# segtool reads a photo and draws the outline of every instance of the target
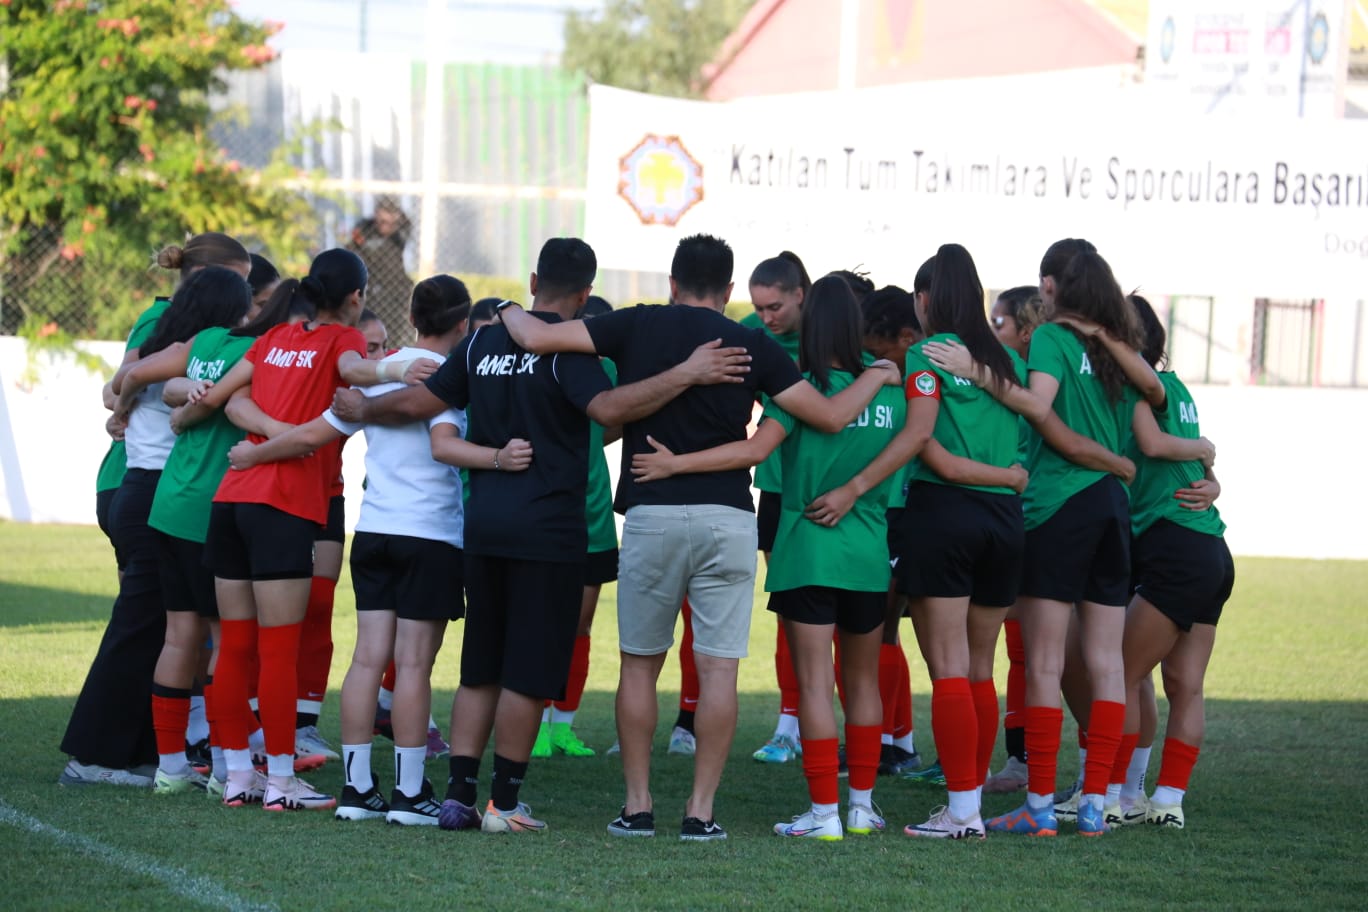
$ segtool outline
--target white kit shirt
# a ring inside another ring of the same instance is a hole
[[[152,470],[163,470],[176,438],[170,426],[170,408],[161,400],[165,383],[156,383],[145,388],[137,396],[135,406],[130,413],[125,435],[128,468]]]
[[[323,416],[336,430],[349,435],[364,430],[366,437],[366,486],[356,531],[414,537],[445,542],[463,548],[463,496],[458,469],[432,459],[429,430],[441,424],[453,424],[464,437],[467,422],[463,410],[449,409],[429,420],[390,427],[343,422],[329,409]],[[421,357],[441,363],[442,358],[429,350],[407,346],[383,359],[387,362],[407,362]],[[361,388],[366,397],[374,397],[405,387],[401,381]]]

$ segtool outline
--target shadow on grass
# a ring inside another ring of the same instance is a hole
[[[104,622],[109,618],[113,599],[111,595],[73,592],[56,588],[31,586],[0,581],[0,628],[47,624],[83,623],[94,621]]]

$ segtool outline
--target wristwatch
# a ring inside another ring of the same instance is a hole
[[[496,313],[502,313],[502,311],[511,306],[520,306],[516,301],[504,299],[495,307]]]

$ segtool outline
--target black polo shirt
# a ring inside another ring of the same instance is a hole
[[[757,391],[773,397],[803,380],[791,357],[762,330],[743,327],[712,308],[674,304],[659,306],[639,305],[594,318],[585,324],[598,354],[611,358],[618,366],[620,384],[632,383],[661,372],[686,360],[699,345],[721,337],[723,346],[744,346],[752,358],[745,382],[692,387],[652,415],[624,428],[621,471],[614,509],[622,513],[634,505],[718,504],[753,511],[748,470],[678,475],[655,482],[637,483],[629,471],[633,454],[654,451],[646,441],[647,434],[676,453],[694,452],[745,439]]]
[[[589,421],[584,412],[593,398],[613,386],[595,356],[579,354],[533,355],[516,345],[501,324],[495,323],[468,336],[426,384],[429,390],[453,408],[468,409],[478,418],[470,423],[469,441],[484,446],[501,447],[514,437],[528,439],[534,450],[530,467],[524,472],[495,471],[492,467],[469,470],[470,494],[466,507],[464,550],[473,554],[567,563],[582,562],[588,546],[585,515],[588,468]],[[549,322],[559,322],[559,316],[535,310],[531,315]]]

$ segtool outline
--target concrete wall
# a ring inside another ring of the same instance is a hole
[[[1218,505],[1229,526],[1227,538],[1234,553],[1244,555],[1368,559],[1368,536],[1363,525],[1368,513],[1368,488],[1356,477],[1362,463],[1368,413],[1368,389],[1285,388],[1228,386],[1193,386],[1204,431],[1218,446],[1217,473],[1224,489]],[[108,444],[99,394],[106,377],[88,372],[67,357],[39,356],[33,363],[37,382],[24,381],[30,357],[23,340],[0,336],[0,517],[31,522],[94,523],[94,477]],[[349,489],[359,491],[365,440],[350,441],[344,452]],[[88,349],[115,365],[122,351],[119,343],[92,343]],[[354,523],[360,497],[348,497],[348,517]],[[612,470],[617,471],[616,452],[609,457]]]

